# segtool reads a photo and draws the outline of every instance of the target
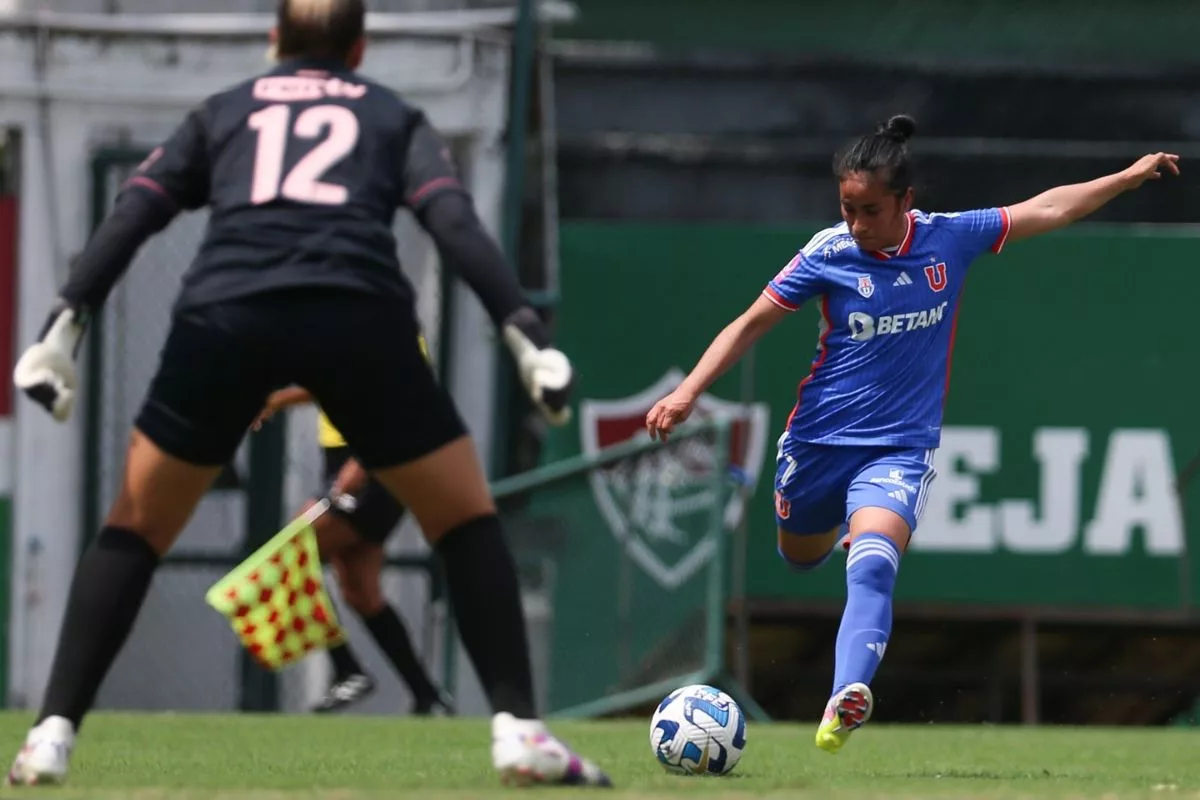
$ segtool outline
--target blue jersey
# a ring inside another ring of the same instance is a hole
[[[821,315],[817,351],[808,376],[800,383],[796,405],[788,420],[788,436],[797,441],[821,444],[934,448],[939,444],[957,312],[967,271],[974,259],[988,249],[999,254],[1007,237],[1010,219],[1006,209],[996,208],[952,214],[911,211],[904,242],[891,253],[860,250],[844,223],[817,234],[768,285],[763,294],[783,309],[794,310],[810,299],[819,298]]]

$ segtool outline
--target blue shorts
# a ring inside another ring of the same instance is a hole
[[[775,483],[776,520],[780,529],[793,534],[823,534],[845,524],[858,508],[877,507],[893,511],[905,519],[911,531],[915,531],[936,473],[932,465],[935,450],[892,447],[825,445],[796,442],[785,434],[780,440]]]

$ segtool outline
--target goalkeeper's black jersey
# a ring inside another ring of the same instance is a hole
[[[212,96],[192,111],[175,133],[140,166],[123,191],[150,191],[179,210],[209,206],[211,214],[205,238],[184,280],[177,308],[184,309],[289,287],[335,287],[412,299],[413,289],[400,271],[392,229],[396,209],[402,205],[417,211],[432,198],[446,191],[463,191],[444,142],[421,113],[391,91],[333,62],[303,60],[287,62],[269,73]]]

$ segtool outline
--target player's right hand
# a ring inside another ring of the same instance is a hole
[[[651,439],[658,439],[665,442],[675,427],[687,420],[693,409],[695,401],[690,395],[676,390],[656,404],[646,416],[646,426]]]
[[[13,376],[15,386],[48,411],[59,422],[66,421],[72,409],[77,381],[75,359],[87,322],[78,311],[60,302],[51,312],[38,341],[27,349],[16,364]]]

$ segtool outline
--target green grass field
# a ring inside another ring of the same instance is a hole
[[[647,724],[634,722],[558,723],[554,730],[607,767],[618,789],[600,794],[616,798],[874,798],[915,797],[992,798],[1080,798],[1200,797],[1200,731],[1179,730],[932,727],[865,727],[838,757],[818,752],[811,744],[812,726],[751,725],[746,755],[732,777],[698,779],[664,774],[649,753]],[[32,791],[39,797],[157,800],[161,798],[223,798],[245,800],[290,800],[307,797],[340,800],[410,796],[438,800],[521,796],[519,790],[501,789],[490,769],[486,720],[424,720],[348,717],[101,714],[90,718],[79,744],[69,789]],[[6,758],[17,749],[30,717],[0,714],[0,741]],[[595,790],[537,790],[533,796],[544,798],[595,794]],[[0,797],[31,793],[29,789],[0,791]]]

